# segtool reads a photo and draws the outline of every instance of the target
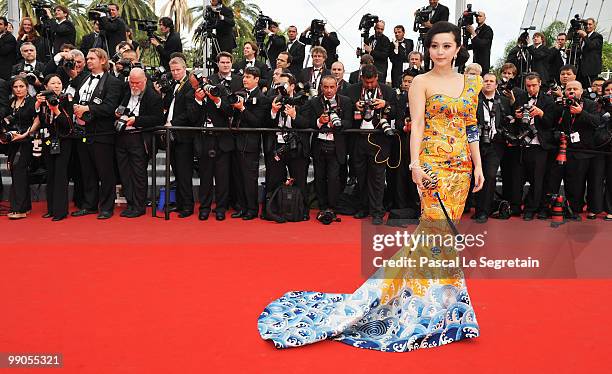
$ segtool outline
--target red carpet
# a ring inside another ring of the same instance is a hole
[[[401,372],[544,373],[609,372],[612,363],[608,342],[612,329],[607,317],[612,309],[611,280],[467,280],[481,330],[480,338],[443,347],[399,354],[363,350],[329,341],[298,349],[278,350],[259,338],[256,321],[265,304],[289,290],[315,290],[331,292],[351,292],[363,282],[360,272],[360,221],[344,218],[343,222],[325,227],[315,221],[283,225],[257,220],[246,223],[240,220],[199,222],[195,215],[183,221],[175,217],[169,222],[147,216],[132,220],[117,217],[101,223],[92,216],[70,219],[57,223],[39,218],[44,207],[38,203],[29,219],[11,222],[0,216],[3,240],[0,252],[0,292],[2,296],[0,352],[62,352],[65,366],[56,372],[77,373],[234,373],[350,373]],[[515,219],[508,222],[490,221],[486,229],[517,244],[545,246],[557,232],[541,221],[525,222]],[[601,220],[594,223],[573,223],[565,225],[580,233],[583,227],[597,227],[587,245],[604,245],[610,251],[610,224]],[[11,373],[39,372],[32,369],[12,369]]]

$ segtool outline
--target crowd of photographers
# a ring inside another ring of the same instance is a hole
[[[112,217],[118,183],[128,203],[120,216],[131,218],[145,214],[148,186],[147,165],[156,152],[151,138],[158,136],[158,144],[171,143],[170,162],[176,185],[176,213],[181,219],[193,215],[196,208],[192,182],[195,169],[200,181],[198,219],[207,220],[212,212],[219,221],[232,209],[231,218],[284,220],[266,204],[290,180],[300,201],[290,208],[298,220],[309,220],[310,193],[318,200],[318,220],[328,224],[338,219],[335,214],[353,214],[355,218],[372,217],[372,224],[381,224],[388,210],[396,218],[418,218],[420,200],[410,172],[408,92],[413,78],[429,69],[428,55],[418,48],[431,25],[449,19],[449,9],[435,0],[415,12],[414,31],[420,35],[416,44],[406,37],[403,25],[394,26],[392,40],[384,35],[386,23],[373,14],[363,15],[359,27],[364,42],[357,52],[361,68],[347,75],[335,50],[340,43],[337,34],[326,31],[324,21],[314,20],[301,34],[296,26],[288,26],[286,39],[280,32],[278,23],[261,14],[254,27],[255,40],[244,43],[242,59],[234,59],[233,12],[219,0],[212,0],[198,33],[213,41],[210,55],[214,69],[188,69],[180,38],[170,18],[164,17],[157,22],[135,20],[159,56],[159,67],[146,67],[139,61],[141,50],[115,4],[101,5],[88,12],[94,31],[82,37],[80,47],[74,46],[76,36],[66,8],[60,5],[50,9],[34,2],[38,21],[22,18],[17,38],[7,31],[8,21],[0,16],[0,68],[0,142],[8,157],[11,182],[9,219],[26,218],[31,208],[29,177],[32,163],[43,163],[47,172],[47,217],[59,221],[69,216],[68,183],[74,181],[74,216],[96,214],[99,220]],[[482,74],[484,82],[478,105],[481,153],[486,182],[484,189],[468,199],[466,209],[475,208],[472,218],[481,224],[492,216],[502,219],[521,215],[526,220],[551,218],[550,201],[563,191],[567,200],[564,218],[578,220],[586,205],[587,219],[605,211],[605,220],[612,220],[612,172],[610,125],[612,82],[600,79],[602,40],[592,19],[572,22],[573,42],[567,49],[560,34],[556,46],[545,51],[536,32],[533,45],[520,44],[510,53],[499,77],[489,71],[493,30],[485,22],[485,13],[468,8],[459,21],[465,46],[456,63],[465,74]],[[169,139],[146,130],[160,126],[196,128],[200,131],[170,131]],[[261,209],[258,180],[262,152],[265,171],[264,205]],[[306,181],[311,161],[314,172],[313,194]],[[468,49],[473,50],[473,63],[464,68]],[[502,176],[502,194],[496,192],[498,169]],[[525,198],[523,192],[526,181],[530,184]],[[278,131],[249,131],[264,128]],[[592,51],[599,51],[599,63]]]

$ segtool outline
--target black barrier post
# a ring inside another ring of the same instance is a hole
[[[157,147],[155,134],[153,132],[152,143],[152,147],[151,151],[152,155],[152,191],[152,217],[156,217],[157,198],[156,195],[157,191],[156,178],[156,153]]]
[[[165,220],[170,220],[170,212],[169,208],[170,198],[170,159],[171,159],[170,155],[171,131],[169,127],[166,127],[165,130],[166,156],[165,154],[165,201],[164,208]]]

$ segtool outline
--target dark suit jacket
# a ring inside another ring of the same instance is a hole
[[[166,121],[168,117],[168,111],[174,97],[173,115],[171,121],[172,126],[189,127],[197,127],[198,124],[196,120],[197,111],[195,106],[197,105],[194,99],[194,91],[186,76],[185,81],[174,95],[173,93],[175,88],[178,83],[174,83],[168,93],[164,95],[163,99],[164,117]],[[178,131],[174,134],[177,143],[188,143],[193,141],[195,133],[191,131]]]
[[[360,69],[357,70],[352,72],[351,72],[349,76],[349,84],[355,84],[359,82],[360,80]]]
[[[63,44],[67,43],[75,45],[76,36],[76,32],[74,24],[70,20],[66,19],[59,25],[55,19],[49,21],[50,32],[52,36],[53,40],[53,56],[61,51],[60,49]]]
[[[405,38],[398,46],[398,54],[395,53],[395,45],[391,41],[389,48],[389,59],[392,64],[391,75],[394,86],[398,83],[401,84],[401,77],[404,70],[402,65],[409,62],[408,58],[408,54],[413,51],[414,46],[412,40]]]
[[[24,70],[25,63],[26,62],[22,61],[13,66],[11,72],[11,76],[14,76],[18,74]],[[43,63],[37,60],[34,69],[42,74],[44,72],[45,66]]]
[[[536,48],[533,46],[528,47],[532,57],[532,70],[540,74],[542,80],[542,84],[548,84],[550,77],[549,70],[550,72],[550,57],[551,51],[546,45],[541,45],[540,47]]]
[[[490,71],[490,60],[491,48],[493,37],[493,31],[491,27],[484,23],[481,27],[476,29],[477,33],[475,37],[471,39],[471,43],[468,45],[468,49],[472,49],[474,52],[473,57],[473,61],[481,65],[483,69],[483,75]]]
[[[267,87],[271,78],[271,72],[267,65],[259,59],[255,59],[255,66],[260,70],[260,74],[259,85],[260,88]],[[242,59],[242,60],[235,62],[232,67],[233,73],[242,76],[247,65],[246,59]]]
[[[305,57],[305,44],[296,39],[294,43],[293,43],[288,51],[292,58],[292,62],[289,68],[292,73],[295,77],[299,76],[303,68],[304,61]]]
[[[560,84],[560,70],[564,63],[562,58],[562,54],[565,54],[565,49],[559,50],[551,46],[550,51],[550,60],[549,64],[551,77],[550,78],[551,83],[554,80],[558,84]]]
[[[348,88],[350,85],[350,83],[349,83],[343,79],[339,82],[338,81],[338,86],[337,93],[340,95],[346,96],[346,92]]]
[[[594,76],[600,74],[602,67],[602,58],[603,36],[597,32],[593,32],[589,37],[584,39],[584,45],[582,49],[582,61],[580,67],[580,76]]]
[[[600,117],[596,113],[596,105],[592,100],[585,99],[583,102],[583,112],[574,117],[567,109],[562,106],[557,105],[554,122],[555,126],[555,130],[564,132],[567,136],[567,156],[576,159],[584,159],[594,157],[594,154],[575,152],[570,151],[572,150],[593,149],[595,145],[594,142],[594,132],[600,121]],[[581,141],[574,143],[570,141],[570,134],[574,132],[578,132]]]
[[[379,89],[382,93],[382,99],[390,106],[389,121],[396,117],[397,98],[394,90],[389,85],[379,84]],[[380,152],[377,158],[379,160],[386,159],[389,155],[391,142],[390,137],[380,133],[371,135],[370,140],[380,147]],[[347,91],[347,96],[352,100],[352,108],[354,109],[357,102],[361,100],[361,96],[363,88],[363,83],[360,82],[349,87]],[[361,128],[362,120],[353,120],[353,128],[357,129]],[[375,147],[369,144],[369,151],[374,154],[379,150]],[[376,121],[372,123],[376,129],[379,124]],[[363,136],[368,136],[364,134]]]
[[[276,69],[276,59],[280,53],[286,50],[286,41],[283,35],[270,35],[267,41],[265,47],[266,56],[269,62],[272,69]]]
[[[175,32],[170,32],[165,42],[157,46],[156,49],[159,55],[160,59],[160,65],[165,67],[169,71],[169,66],[170,56],[175,52],[183,52],[182,44],[179,33]]]
[[[336,96],[338,114],[342,121],[342,130],[349,129],[352,127],[353,116],[352,103],[351,99],[349,97],[341,95]],[[323,97],[315,97],[310,100],[307,105],[307,109],[309,118],[309,124],[311,128],[318,129],[318,119],[324,113]],[[340,164],[345,164],[347,153],[346,136],[338,131],[333,131],[336,154],[337,159]],[[312,134],[312,151],[313,157],[318,157],[320,149],[317,145],[317,133]]]
[[[380,81],[384,82],[386,78],[388,66],[388,60],[390,52],[390,48],[393,46],[388,37],[383,34],[379,36],[373,35],[368,39],[368,44],[372,45],[375,39],[376,41],[376,45],[370,53],[374,59],[374,64],[378,71]]]
[[[501,130],[504,126],[505,116],[513,115],[512,108],[508,99],[504,95],[495,94],[494,99],[495,126],[497,134],[495,136],[491,141],[502,142],[506,142],[501,136]],[[478,98],[477,115],[477,121],[480,132],[485,124],[484,119],[484,107],[483,107],[485,98],[484,94],[480,93]],[[515,125],[512,129],[507,129],[515,133],[517,129]]]
[[[303,69],[299,77],[297,77],[297,81],[303,83],[303,84],[308,83],[311,81],[313,72],[313,66]],[[327,75],[331,75],[331,71],[328,69],[324,67],[321,76],[321,78]],[[320,88],[320,84],[319,82],[319,86]]]
[[[98,38],[98,42],[96,45],[96,37],[94,32],[84,35],[81,41],[81,45],[79,49],[86,55],[91,48],[98,47],[111,52],[109,57],[111,57],[115,54],[114,49],[110,50],[108,47],[108,44],[106,38],[103,33],[99,33]]]
[[[163,120],[164,116],[162,108],[162,99],[160,94],[156,92],[154,88],[146,85],[139,106],[139,115],[137,116],[133,126],[137,128],[150,128],[163,125]],[[129,91],[125,93],[120,105],[127,106],[131,96]]]
[[[113,19],[106,17],[100,17],[100,31],[104,30],[104,32],[107,42],[108,48],[108,52],[110,56],[114,55],[116,46],[122,41],[126,41],[126,34],[127,26],[125,22],[121,17],[117,17]]]
[[[11,33],[5,32],[0,38],[0,78],[7,80],[11,77],[12,68],[16,61],[16,56],[15,51],[17,47],[17,42],[15,38]]]
[[[320,45],[327,51],[326,65],[329,70],[333,62],[337,61],[337,55],[336,50],[340,42],[335,32],[331,32],[327,35],[324,35],[321,39]],[[312,45],[310,33],[307,37],[303,32],[300,36],[299,41],[306,45]],[[318,41],[316,41],[316,45],[319,45]]]
[[[224,16],[224,20],[220,20],[216,28],[216,34],[219,45],[220,50],[227,52],[232,53],[233,49],[237,47],[236,40],[234,34],[234,28],[235,24],[234,15],[233,11],[223,4],[219,13]]]
[[[269,122],[271,103],[270,99],[263,94],[259,88],[256,88],[245,101],[245,110],[241,112],[234,109],[234,126],[242,128],[254,128],[265,127]],[[240,152],[251,152],[260,153],[260,141],[261,137],[260,133],[242,132],[236,136],[236,149]]]
[[[296,119],[291,122],[292,128],[300,128],[302,129],[309,128],[308,103],[300,107],[296,107]],[[311,133],[300,132],[296,134],[300,140],[298,147],[298,156],[306,158],[310,156],[310,141]],[[278,145],[276,133],[264,133],[263,137],[264,154],[273,154]],[[271,117],[271,106],[268,115],[267,127],[273,128],[277,128],[280,120],[280,110],[274,118]],[[273,101],[275,97],[271,97],[270,100]]]
[[[441,4],[438,4],[438,5],[433,16],[431,17],[430,22],[433,24],[440,21],[448,21],[449,17],[449,8]]]
[[[91,120],[85,124],[86,135],[93,135],[87,138],[90,143],[102,143],[113,144],[115,139],[114,132],[115,111],[118,106],[121,99],[122,91],[121,82],[116,78],[112,76],[109,72],[105,72],[100,79],[88,103]],[[90,73],[80,83],[76,90],[75,96],[72,102],[79,103],[80,101],[79,92],[82,86],[88,82]],[[107,135],[95,136],[98,133],[108,133]]]
[[[537,97],[536,106],[541,109],[544,113],[542,118],[536,116],[534,124],[538,131],[537,136],[541,146],[546,150],[551,150],[556,149],[557,145],[553,138],[553,124],[555,113],[555,104],[551,97],[546,95],[541,90]],[[516,97],[515,108],[520,108],[521,106],[529,101],[529,97],[527,96]],[[518,124],[518,126],[523,126],[522,124]]]
[[[8,113],[9,109],[9,99],[11,88],[10,90],[9,83],[5,80],[1,78],[0,79],[0,118],[4,118]]]

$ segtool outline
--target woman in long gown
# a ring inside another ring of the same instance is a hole
[[[272,340],[277,348],[295,347],[327,339],[334,339],[357,347],[396,352],[403,352],[421,348],[438,346],[479,335],[479,329],[461,268],[436,269],[428,268],[381,268],[352,294],[336,294],[301,291],[290,292],[268,305],[259,317],[258,328],[262,338]],[[433,26],[426,36],[425,45],[434,64],[432,71],[415,78],[409,92],[412,125],[411,140],[412,178],[419,188],[421,199],[421,218],[415,233],[434,234],[452,234],[450,222],[457,223],[461,216],[469,189],[472,170],[474,170],[475,186],[474,191],[481,189],[484,181],[479,154],[476,112],[478,96],[482,83],[481,76],[464,76],[454,72],[452,66],[459,53],[468,53],[460,47],[460,32],[456,26],[447,22],[439,22]],[[451,245],[431,246],[421,245],[416,248],[404,248],[394,255],[394,259],[400,257],[438,259],[453,259],[457,253]]]

